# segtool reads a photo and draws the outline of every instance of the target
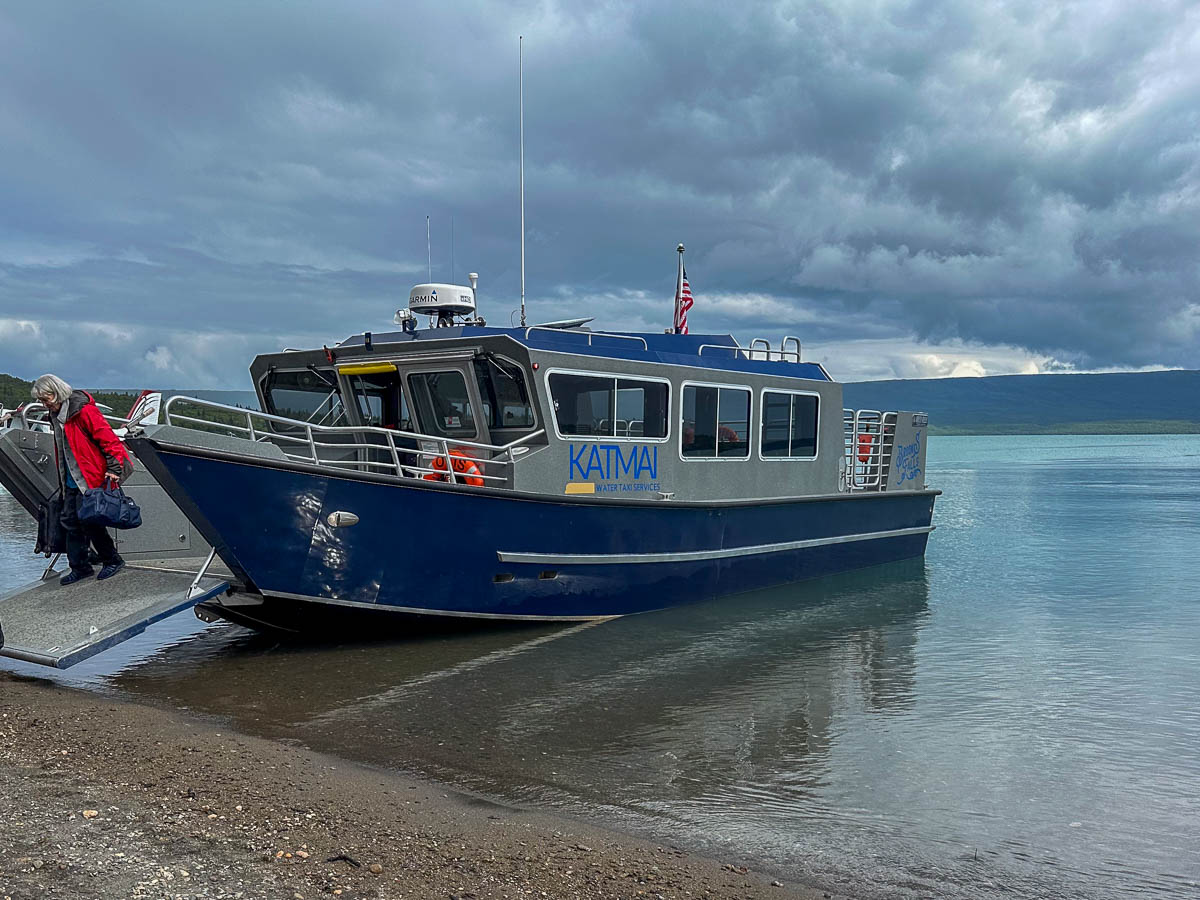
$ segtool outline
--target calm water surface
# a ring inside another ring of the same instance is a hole
[[[1200,550],[1200,436],[1107,437],[939,437],[930,442],[929,481],[942,490],[926,562],[897,566],[592,626],[524,630],[383,644],[310,647],[282,645],[233,627],[203,627],[184,615],[97,659],[54,677],[95,689],[188,708],[248,731],[439,778],[502,800],[556,808],[860,896],[1029,897],[1200,896],[1200,607],[1196,563]],[[0,494],[0,591],[37,577],[31,523],[10,497]],[[10,669],[42,675],[46,671],[8,662]]]

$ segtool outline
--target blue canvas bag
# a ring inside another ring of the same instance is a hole
[[[78,517],[81,523],[94,524],[120,529],[132,529],[141,526],[141,513],[136,503],[118,487],[104,487],[85,491],[78,503]]]

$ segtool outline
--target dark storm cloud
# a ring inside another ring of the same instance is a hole
[[[688,244],[696,329],[751,335],[799,331],[808,345],[920,341],[1002,367],[1037,358],[1043,367],[1200,366],[1196,249],[1200,236],[1200,12],[1191,4],[960,3],[590,4],[29,4],[0,14],[0,369],[27,376],[55,366],[90,384],[240,385],[250,354],[385,328],[413,282],[425,279],[425,215],[433,217],[435,279],[481,272],[481,311],[505,324],[519,296],[516,34],[526,34],[528,281],[532,319],[593,312],[605,326],[660,328],[669,320],[677,240]],[[918,372],[902,360],[870,374]]]

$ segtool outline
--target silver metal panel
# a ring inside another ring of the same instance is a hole
[[[141,508],[143,525],[135,530],[111,531],[121,554],[131,560],[141,556],[177,556],[198,557],[207,552],[208,546],[181,511],[158,484],[143,470],[139,480],[136,473],[124,487],[125,491]]]
[[[897,419],[894,440],[891,451],[886,486],[887,491],[912,491],[925,489],[926,481],[925,477],[928,419],[924,414],[911,411],[901,411],[896,414]]]
[[[145,435],[165,443],[174,443],[211,449],[233,451],[245,456],[259,457],[270,459],[287,459],[286,454],[275,444],[265,441],[251,441],[241,438],[212,433],[194,428],[169,425],[149,426],[144,429]]]
[[[141,507],[143,524],[140,528],[127,531],[109,531],[122,555],[129,561],[166,557],[185,559],[204,556],[210,550],[208,545],[146,469],[135,462],[134,471],[122,487]],[[54,457],[54,440],[52,434],[20,428],[11,428],[0,432],[0,481],[18,500],[33,517],[59,487]]]
[[[52,434],[13,427],[0,431],[0,482],[22,505],[32,515],[36,515],[36,511],[57,488],[58,481],[54,457],[54,446]]]
[[[597,482],[596,496],[664,502],[659,494],[671,494],[674,501],[737,500],[837,493],[843,445],[841,384],[779,375],[714,370],[708,379],[698,367],[588,356],[580,354],[532,350],[529,357],[540,365],[534,374],[539,412],[550,436],[554,434],[555,418],[545,376],[551,370],[581,371],[668,380],[671,386],[669,436],[666,442],[608,441],[601,437],[551,438],[547,448],[520,461],[514,468],[514,489],[554,496],[568,493],[568,483],[584,481],[572,464],[572,446],[577,455],[582,444],[620,444],[625,454],[634,445],[657,448],[657,467],[654,480],[592,475],[587,480]],[[680,417],[682,406],[682,387],[685,382],[743,386],[751,390],[754,398],[749,422],[751,455],[748,459],[684,460],[680,455]],[[797,390],[819,394],[818,458],[764,462],[757,458],[761,427],[761,390]]]

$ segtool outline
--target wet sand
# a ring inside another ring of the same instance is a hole
[[[739,859],[711,860],[550,814],[498,805],[437,785],[276,742],[245,736],[164,709],[119,701],[39,680],[0,674],[0,900],[56,896],[78,898],[457,898],[464,900],[491,898],[829,898],[827,893],[777,881],[771,874],[747,870]]]

